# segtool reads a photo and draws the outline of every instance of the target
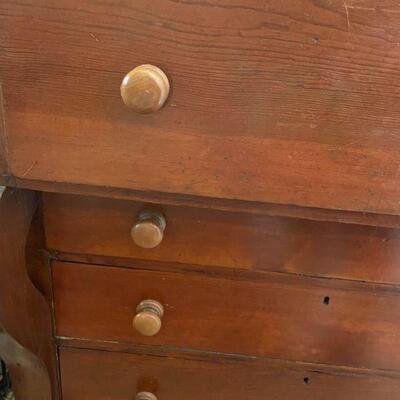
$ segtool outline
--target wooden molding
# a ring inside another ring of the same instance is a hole
[[[2,175],[0,179],[0,183],[12,187],[46,192],[71,194],[129,200],[140,201],[151,204],[162,204],[203,208],[225,211],[244,212],[255,214],[286,217],[320,221],[326,221],[393,228],[400,228],[400,216],[396,215],[341,210],[325,209],[292,205],[265,203],[259,202],[185,195],[176,193],[167,193],[133,190],[121,188],[107,187],[61,182],[49,182],[26,179],[19,179],[9,175]]]
[[[53,340],[51,310],[45,299],[36,288],[30,278],[26,266],[25,253],[27,239],[31,224],[38,202],[36,193],[31,191],[10,189],[3,189],[0,198],[0,218],[1,222],[0,239],[0,356],[5,360],[10,371],[14,392],[17,399],[44,400],[54,400],[59,398],[57,379],[56,357],[55,344]]]

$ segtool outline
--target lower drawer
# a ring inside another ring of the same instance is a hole
[[[61,373],[63,390],[63,400],[134,400],[136,393],[144,391],[154,393],[159,400],[187,399],[194,400],[219,400],[223,399],[270,400],[392,400],[398,398],[400,393],[400,379],[389,376],[376,376],[351,370],[312,366],[298,363],[271,362],[262,360],[226,360],[219,358],[204,360],[149,356],[103,351],[60,348]]]
[[[122,342],[128,345],[140,344],[257,356],[372,369],[400,369],[400,319],[399,315],[400,297],[396,289],[344,282],[273,274],[251,280],[241,280],[225,277],[215,277],[193,274],[134,270],[129,269],[57,262],[53,264],[56,331],[59,337],[81,338],[93,341]],[[145,325],[154,330],[155,324],[160,330],[150,337],[144,336],[132,327],[132,320],[142,314],[135,308],[145,299],[152,299],[165,306],[161,324],[156,318],[146,318]]]

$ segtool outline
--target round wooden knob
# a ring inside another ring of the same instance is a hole
[[[135,68],[126,75],[123,80],[120,88],[122,98],[126,106],[139,113],[152,113],[160,109],[164,104],[168,97],[170,88],[169,80],[163,71],[157,67],[149,64],[145,64]]]
[[[153,248],[157,246],[162,242],[166,225],[166,221],[164,216],[160,213],[149,211],[142,211],[139,215],[135,224],[131,230],[131,236],[133,240],[139,247],[146,248]]]
[[[140,392],[136,394],[135,399],[136,400],[158,400],[156,396],[153,393],[149,392]]]
[[[137,314],[135,316],[133,320],[133,325],[135,329],[139,333],[144,336],[154,336],[160,331],[162,323],[162,318],[164,313],[164,309],[162,305],[158,302],[154,300],[148,299],[143,301],[137,306],[136,310]]]

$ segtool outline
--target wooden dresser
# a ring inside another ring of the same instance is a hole
[[[0,2],[0,183],[3,187],[0,204],[0,356],[8,365],[16,400],[338,400],[400,400],[400,2],[395,0],[5,0]]]

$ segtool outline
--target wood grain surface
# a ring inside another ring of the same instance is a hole
[[[5,360],[10,371],[13,391],[17,399],[46,400],[59,400],[58,381],[58,365],[53,337],[53,328],[50,307],[44,298],[34,285],[31,279],[33,275],[35,260],[30,260],[27,267],[25,254],[33,254],[33,246],[37,239],[30,237],[28,241],[29,251],[26,253],[27,240],[33,216],[38,204],[36,194],[30,191],[9,189],[2,188],[0,196],[0,218],[2,225],[0,232],[0,357]],[[44,272],[36,275],[35,283],[44,282]]]
[[[331,280],[284,276],[270,273],[266,278],[248,281],[184,273],[170,273],[55,262],[53,266],[53,274],[55,298],[55,312],[57,336],[100,341],[105,343],[120,342],[127,344],[145,344],[169,348],[177,348],[275,358],[380,370],[400,370],[400,338],[398,334],[400,318],[397,312],[400,302],[400,296],[397,289],[371,285]],[[156,336],[149,338],[137,334],[131,325],[136,307],[143,299],[154,299],[163,304],[165,313],[161,330]]]
[[[325,208],[395,214],[400,212],[399,158],[400,136],[399,78],[400,6],[395,0],[304,0],[272,1],[252,0],[184,1],[178,0],[130,1],[61,0],[50,4],[31,0],[23,2],[2,1],[0,5],[0,72],[4,91],[7,152],[11,174],[20,179],[153,191]],[[123,105],[118,92],[123,76],[134,67],[144,63],[152,63],[162,68],[171,80],[172,90],[165,108],[150,116],[134,115]]]
[[[140,202],[124,201],[94,197],[56,194],[44,194],[43,202],[47,247],[55,251],[55,256],[68,261],[73,255],[104,256],[103,262],[120,265],[135,265],[135,261],[128,262],[124,259],[137,259],[177,264],[186,269],[194,268],[212,271],[213,267],[232,268],[236,270],[259,271],[277,271],[294,274],[300,274],[396,284],[400,284],[400,231],[396,229],[380,228],[347,224],[310,221],[300,219],[273,217],[243,213],[224,212],[187,207],[159,206],[154,208],[161,210],[166,217],[167,225],[162,243],[154,249],[142,249],[132,241],[130,231],[140,210],[148,206]]]
[[[389,377],[381,374],[376,376],[356,370],[347,370],[295,363],[281,363],[265,361],[231,361],[217,356],[199,360],[193,360],[185,358],[157,357],[101,351],[61,348],[60,353],[64,400],[93,400],[122,400],[133,399],[137,391],[151,391],[161,400],[184,399],[201,400],[205,399],[218,400],[225,398],[255,400],[267,399],[272,400],[338,400],[394,400],[400,392],[400,381],[398,377]]]

